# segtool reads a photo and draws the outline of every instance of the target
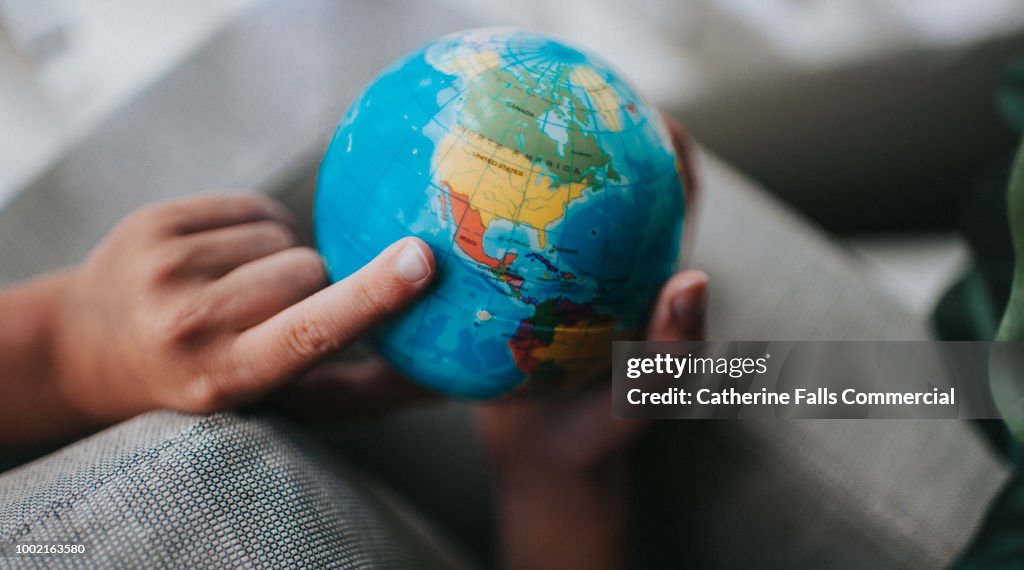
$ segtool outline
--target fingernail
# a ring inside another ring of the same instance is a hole
[[[426,278],[430,273],[430,267],[420,247],[417,243],[411,242],[405,245],[399,255],[396,262],[396,269],[398,274],[404,281],[412,283],[418,282]]]
[[[695,291],[693,287],[703,280],[706,284],[707,277],[703,275],[692,278],[680,286],[681,291],[672,299],[671,306],[672,314],[673,318],[676,322],[683,323],[698,317],[706,311],[707,296],[706,286],[700,287]]]

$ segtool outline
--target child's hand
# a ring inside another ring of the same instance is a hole
[[[421,293],[434,275],[434,262],[430,250],[419,240],[409,238],[394,244],[350,278],[326,288],[326,276],[320,257],[310,248],[297,247],[288,212],[269,198],[247,194],[195,197],[149,206],[129,216],[94,250],[85,263],[66,276],[63,297],[55,316],[53,357],[61,392],[86,418],[100,426],[160,407],[192,412],[209,412],[251,402],[317,364],[320,360],[347,345]]]
[[[570,398],[517,400],[483,406],[478,412],[478,428],[497,480],[505,564],[510,568],[616,568],[622,561],[623,527],[627,471],[626,450],[647,423],[612,418],[612,390],[611,385]],[[704,340],[708,277],[701,272],[689,270],[677,274],[662,289],[647,329],[646,340]]]
[[[609,382],[607,386],[572,397],[532,398],[493,403],[481,407],[478,416],[482,439],[496,469],[496,476],[512,484],[531,483],[536,479],[550,481],[571,478],[586,479],[598,473],[608,461],[620,459],[622,450],[646,423],[641,421],[621,420],[612,418],[612,390]],[[705,339],[705,317],[707,298],[707,276],[702,272],[688,269],[671,278],[663,288],[651,317],[645,339],[656,341],[696,341]]]

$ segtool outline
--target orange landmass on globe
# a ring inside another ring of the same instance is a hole
[[[510,266],[517,256],[513,253],[508,253],[500,260],[487,254],[484,250],[483,239],[486,229],[479,211],[472,208],[467,196],[456,191],[445,181],[441,181],[441,187],[449,195],[452,212],[452,216],[457,225],[455,240],[463,251],[472,259],[494,270],[502,270]],[[442,194],[442,204],[445,204],[445,199]]]

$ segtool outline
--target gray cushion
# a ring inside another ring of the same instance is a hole
[[[439,542],[392,497],[376,495],[355,473],[332,466],[331,462],[275,422],[229,414],[199,417],[168,413],[145,415],[70,446],[57,453],[4,474],[0,481],[0,541],[31,543],[46,541],[86,545],[85,555],[11,556],[0,558],[0,565],[82,568],[230,567],[263,568],[304,567],[359,568],[446,568],[460,565]]]

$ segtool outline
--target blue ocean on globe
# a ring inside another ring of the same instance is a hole
[[[333,282],[347,277],[397,240],[412,234],[431,246],[439,270],[423,299],[370,333],[370,342],[388,361],[419,384],[456,397],[488,399],[510,391],[576,384],[609,369],[613,341],[637,338],[661,286],[675,269],[685,208],[679,161],[659,114],[600,58],[545,35],[517,30],[483,29],[448,35],[392,63],[354,101],[337,128],[320,167],[314,211],[316,242]]]

